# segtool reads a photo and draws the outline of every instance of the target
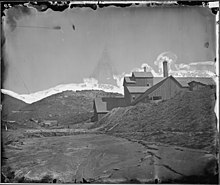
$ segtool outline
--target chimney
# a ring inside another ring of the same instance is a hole
[[[163,75],[164,77],[168,77],[168,72],[167,61],[164,61],[163,64]]]
[[[144,72],[146,72],[146,66],[142,67],[144,68]]]

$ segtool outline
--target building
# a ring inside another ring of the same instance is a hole
[[[206,83],[202,82],[204,83],[197,81],[192,81],[188,83],[189,85],[189,90],[193,91],[196,90],[203,89],[201,88],[207,87],[214,88],[214,84],[210,83]]]
[[[124,89],[124,97],[100,98],[96,98],[94,101],[94,112],[93,121],[97,121],[107,113],[114,108],[119,107],[123,107],[127,106],[134,105],[140,102],[155,102],[163,100],[167,100],[172,98],[182,91],[186,91],[199,89],[208,86],[212,88],[216,85],[212,78],[198,77],[178,77],[168,76],[168,70],[167,63],[165,60],[163,63],[163,77],[153,77],[152,72],[147,72],[145,67],[143,72],[132,72],[132,75],[129,77],[124,77],[123,85]]]
[[[95,98],[93,102],[94,115],[93,116],[91,119],[92,122],[100,120],[105,114],[106,114],[114,108],[119,107],[125,107],[126,105],[124,97],[101,97],[99,98]]]
[[[132,105],[135,105],[140,102],[146,103],[149,102],[165,100],[173,98],[176,95],[182,91],[182,86],[173,76],[169,76],[153,86],[147,90],[140,96],[134,101],[133,100]]]
[[[106,113],[108,113],[107,107],[107,103],[103,101],[102,102],[102,98],[95,98],[93,102],[94,115],[93,116],[91,120],[92,121],[97,121],[101,119]]]
[[[145,92],[146,90],[153,86],[153,76],[151,72],[146,72],[146,68],[144,68],[144,72],[132,72],[132,76],[130,77],[125,77],[124,80],[123,84],[124,88],[124,97],[127,105],[130,105],[131,103],[132,102]]]
[[[191,90],[190,87],[190,82],[197,82],[211,87],[212,88],[216,85],[214,80],[212,78],[206,77],[175,77],[175,78],[182,86],[183,90],[187,90],[185,91]],[[165,77],[154,77],[154,81],[153,79],[154,85],[165,79]]]

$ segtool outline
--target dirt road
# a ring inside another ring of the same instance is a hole
[[[144,145],[136,142],[132,142],[125,139],[106,135],[86,134],[77,135],[57,137],[32,138],[24,140],[20,148],[15,148],[8,146],[5,149],[5,155],[7,159],[3,169],[9,166],[14,173],[14,177],[15,181],[31,182],[63,182],[67,183],[82,182],[99,182],[103,183],[107,182],[114,183],[126,182],[128,183],[135,182],[154,183],[155,181],[161,181],[166,182],[180,179],[184,179],[190,176],[206,176],[215,173],[212,171],[215,167],[213,161],[215,161],[214,156],[203,151],[163,146],[159,146],[154,144]],[[211,167],[207,168],[212,163]]]

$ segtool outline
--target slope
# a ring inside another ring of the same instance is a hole
[[[66,91],[56,94],[52,95],[37,102],[27,105],[20,110],[22,111],[8,115],[8,119],[13,120],[19,123],[29,125],[34,122],[40,122],[44,120],[56,120],[60,126],[61,125],[68,126],[88,120],[92,117],[93,113],[93,100],[97,95],[97,97],[104,96],[116,96],[120,95],[116,93],[108,93],[103,91],[97,90],[86,90],[82,91]]]
[[[96,127],[100,127],[99,130],[111,134],[133,139],[143,140],[149,142],[157,142],[200,149],[214,150],[216,142],[216,116],[214,111],[215,101],[215,90],[205,89],[199,91],[187,92],[172,99],[155,104],[139,104],[135,106],[114,109],[101,120],[97,123]]]
[[[28,104],[24,102],[23,101],[10,96],[5,94],[1,93],[1,97],[2,111],[2,118],[4,119],[9,114],[13,112],[11,111],[17,111],[21,109],[21,108],[26,106]]]

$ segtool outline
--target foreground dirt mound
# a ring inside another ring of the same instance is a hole
[[[101,120],[96,125],[100,131],[103,131],[107,133],[131,139],[143,140],[151,142],[157,142],[199,149],[204,149],[215,152],[216,144],[216,127],[217,119],[214,111],[215,103],[215,90],[204,89],[199,91],[187,92],[172,99],[154,104],[141,104],[134,106],[123,108],[118,108],[113,110],[109,113]]]

